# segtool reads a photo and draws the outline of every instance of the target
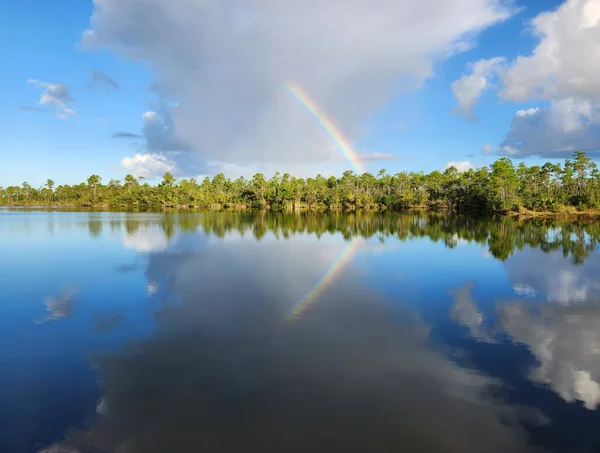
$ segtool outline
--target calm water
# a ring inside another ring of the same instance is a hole
[[[423,215],[304,215],[91,213],[0,210],[0,451],[4,453],[51,452],[332,452],[454,452],[599,451],[600,445],[600,256],[598,252],[599,224],[470,219]]]

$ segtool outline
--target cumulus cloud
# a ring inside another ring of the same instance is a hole
[[[166,172],[170,172],[173,176],[178,177],[197,176],[211,171],[213,167],[208,166],[198,155],[191,153],[179,151],[155,153],[137,153],[132,157],[126,157],[121,162],[121,167],[136,176],[140,176],[149,179],[154,179],[161,178]]]
[[[113,138],[135,138],[144,137],[148,152],[138,152],[132,157],[126,157],[121,162],[121,167],[132,172],[136,175],[151,179],[162,177],[167,171],[178,177],[195,176],[229,170],[233,173],[245,176],[250,176],[262,170],[272,168],[272,173],[282,169],[267,164],[260,167],[249,165],[240,165],[216,160],[208,162],[204,160],[200,154],[192,152],[189,147],[175,137],[174,126],[171,114],[164,106],[159,112],[147,111],[142,116],[144,123],[141,135],[128,132],[118,132],[113,134]],[[357,153],[357,160],[362,162],[395,160],[400,156],[389,153],[373,152],[371,153]],[[315,176],[314,166],[310,166],[307,175]],[[342,157],[336,153],[335,160],[341,161]]]
[[[142,176],[148,179],[161,178],[167,171],[177,177],[194,176],[209,172],[213,169],[199,154],[190,152],[186,145],[176,139],[174,135],[173,124],[171,117],[164,109],[159,112],[147,111],[142,116],[144,124],[141,136],[127,132],[115,133],[112,137],[119,138],[129,137],[134,138],[141,137],[145,138],[147,152],[138,152],[132,157],[127,157],[121,160],[121,167],[131,172],[137,176]]]
[[[312,98],[350,140],[360,135],[365,120],[394,94],[394,87],[415,88],[432,75],[432,62],[468,48],[475,33],[508,17],[510,13],[500,0],[411,0],[403,2],[384,0],[374,8],[370,0],[332,1],[238,0],[234,2],[200,2],[189,0],[167,3],[161,0],[149,0],[142,3],[134,0],[96,0],[90,28],[81,39],[87,48],[106,48],[129,58],[148,62],[156,74],[155,89],[163,100],[176,100],[178,104],[165,110],[171,120],[171,141],[200,154],[208,161],[233,162],[244,165],[269,162],[323,162],[336,158],[336,151],[312,116],[285,88],[286,82],[295,82]]]
[[[492,153],[493,152],[493,148],[490,144],[486,144],[482,149],[482,153],[485,155],[488,155]]]
[[[546,107],[517,111],[511,122],[511,126],[500,147],[501,152],[508,155],[538,155],[551,157],[566,156],[576,150],[587,151],[595,151],[600,149],[600,103],[588,100],[577,100],[573,97],[560,100],[553,101]]]
[[[73,97],[70,94],[68,86],[63,84],[55,84],[42,81],[35,79],[28,79],[27,82],[44,89],[41,97],[39,103],[40,106],[54,107],[58,117],[62,119],[65,119],[76,116],[76,112],[67,105],[75,101]]]
[[[489,88],[493,80],[502,67],[506,60],[503,56],[489,59],[483,59],[474,63],[470,64],[470,73],[462,76],[460,79],[452,83],[452,89],[454,97],[458,100],[458,109],[465,118],[469,120],[475,120],[476,116],[473,112],[474,107],[483,92]]]
[[[600,151],[600,58],[596,57],[600,54],[600,0],[567,0],[554,10],[541,13],[530,21],[530,30],[539,41],[530,55],[522,56],[504,64],[500,75],[501,81],[500,98],[506,101],[521,102],[544,102],[541,106],[517,111],[512,120],[511,127],[499,148],[499,153],[514,156],[527,156],[536,155],[561,158],[575,150]],[[471,79],[464,79],[471,82],[463,95],[465,110],[470,112],[481,91],[480,87],[487,87],[487,80],[485,76],[477,78],[474,70]]]
[[[121,163],[122,168],[129,171],[137,176],[142,176],[146,179],[163,175],[167,172],[172,172],[176,166],[175,162],[168,160],[167,156],[156,154],[144,154],[136,153],[132,158],[128,157],[124,158]]]
[[[473,168],[473,165],[468,161],[449,161],[442,169],[442,170],[446,170],[452,167],[456,168],[459,172],[463,172]]]
[[[511,64],[503,78],[504,86],[500,95],[505,99],[515,101],[525,101],[529,99],[552,99],[573,97],[581,99],[600,99],[600,59],[596,57],[600,51],[600,0],[568,0],[555,10],[541,13],[531,21],[531,30],[540,41],[530,56],[520,56]]]
[[[120,88],[116,81],[102,71],[98,70],[93,70],[90,72],[91,78],[90,87],[97,88],[102,88],[109,92],[116,90]]]

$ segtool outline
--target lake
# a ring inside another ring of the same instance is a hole
[[[55,452],[305,452],[309,451],[372,452],[460,452],[599,451],[600,445],[600,282],[599,223],[550,220],[481,219],[430,214],[392,214],[136,213],[1,209],[0,218],[0,449],[2,453]]]

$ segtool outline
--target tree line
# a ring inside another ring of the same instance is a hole
[[[142,178],[127,174],[123,181],[112,179],[105,185],[99,175],[91,175],[85,182],[74,185],[57,185],[49,178],[43,187],[35,188],[25,182],[20,186],[0,187],[0,206],[34,205],[120,207],[147,209],[161,207],[266,209],[277,211],[316,210],[347,211],[370,210],[401,210],[415,208],[442,209],[458,212],[508,212],[526,209],[533,211],[594,210],[600,208],[600,173],[595,162],[583,152],[577,151],[562,164],[548,162],[543,165],[528,166],[522,163],[515,166],[510,158],[500,158],[488,167],[459,172],[455,167],[426,174],[422,172],[401,172],[391,175],[384,168],[375,176],[370,173],[357,174],[348,170],[340,177],[297,178],[290,175],[277,173],[268,179],[259,172],[250,179],[240,178],[233,180],[219,174],[199,182],[194,178],[177,180],[168,171],[158,185],[151,185]]]

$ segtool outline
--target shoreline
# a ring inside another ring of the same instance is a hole
[[[299,208],[275,210],[270,208],[254,208],[241,205],[223,207],[219,205],[205,206],[153,206],[142,208],[134,206],[111,206],[106,204],[92,206],[72,205],[0,205],[4,209],[67,210],[89,212],[144,212],[153,213],[179,211],[184,212],[188,211],[197,212],[257,212],[280,213],[323,213],[327,212],[336,213],[395,213],[399,214],[408,213],[422,213],[454,215],[467,215],[479,217],[493,217],[497,216],[521,219],[600,219],[600,211],[590,210],[580,211],[574,210],[554,211],[533,211],[525,209],[517,211],[482,213],[484,212],[453,211],[446,209],[433,209],[425,207],[413,207],[399,210],[391,209],[378,209],[374,207],[363,209],[349,209],[331,208],[323,206],[317,207],[311,207],[303,206]]]

